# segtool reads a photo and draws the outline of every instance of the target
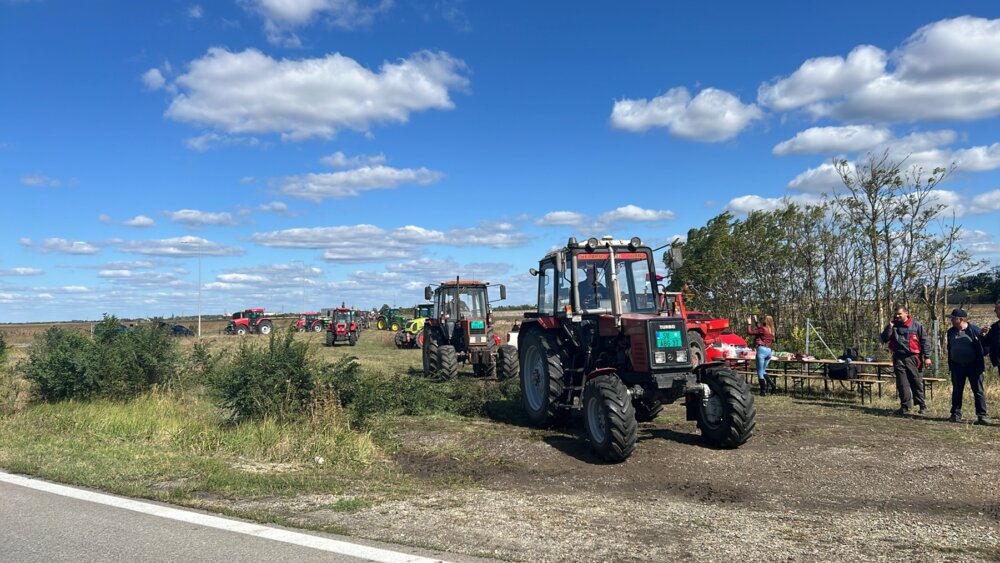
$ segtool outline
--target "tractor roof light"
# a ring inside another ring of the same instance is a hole
[[[590,237],[587,241],[587,249],[590,250],[596,249],[598,247],[599,243],[598,239],[595,237]]]
[[[637,236],[633,236],[630,240],[629,242],[629,246],[630,250],[634,250],[642,245],[642,243],[641,239]]]

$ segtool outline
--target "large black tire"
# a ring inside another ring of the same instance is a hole
[[[348,341],[350,346],[356,346],[358,339],[358,335],[354,333],[350,333]]]
[[[604,374],[593,378],[586,383],[583,396],[583,405],[586,431],[595,451],[601,458],[611,462],[622,462],[634,452],[637,439],[637,424],[634,407],[626,386],[616,374]]]
[[[636,399],[633,403],[636,421],[641,423],[653,421],[663,410],[663,405],[659,400],[651,399]]]
[[[313,323],[312,327],[312,331],[318,333],[322,331],[324,327],[322,323],[318,321]]]
[[[497,360],[497,376],[498,380],[505,380],[517,376],[519,371],[518,352],[517,348],[511,345],[503,345],[498,349]]]
[[[333,332],[329,331],[328,331],[326,335],[326,346],[334,346],[335,342],[335,336]]]
[[[257,327],[258,332],[263,335],[269,335],[272,331],[272,325],[271,321],[264,320],[260,322]]]
[[[398,331],[394,336],[394,344],[397,349],[400,349],[405,347],[404,341],[404,337],[403,333]]]
[[[698,408],[698,426],[706,440],[715,446],[729,449],[736,448],[745,443],[751,437],[755,427],[756,411],[753,394],[743,378],[728,368],[715,368],[705,371],[701,378],[701,382],[707,384],[712,393],[711,397]]]
[[[438,374],[441,379],[448,380],[455,378],[458,373],[457,353],[454,346],[448,345],[443,345],[438,347]]]
[[[706,345],[701,335],[695,331],[688,331],[687,333],[691,355],[691,362],[693,366],[700,365],[706,361]]]
[[[558,351],[558,344],[555,339],[541,330],[534,330],[521,338],[524,342],[523,347],[519,347],[520,383],[523,405],[531,422],[539,427],[555,424],[564,420],[567,410],[560,405],[565,389],[563,365]]]
[[[438,369],[438,353],[439,341],[437,335],[426,327],[422,331],[425,335],[425,345],[423,349],[423,365],[425,377],[431,377]]]

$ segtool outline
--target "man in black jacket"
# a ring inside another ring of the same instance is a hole
[[[953,326],[947,331],[948,365],[951,373],[953,386],[951,414],[949,422],[962,422],[962,405],[965,382],[968,380],[974,396],[977,419],[977,424],[990,425],[991,421],[987,416],[987,409],[983,384],[983,374],[985,370],[984,349],[981,340],[989,331],[984,331],[975,325],[968,322],[967,313],[961,309],[954,309],[950,316]]]
[[[991,363],[995,367],[1000,366],[1000,320],[998,320],[989,327],[983,330],[983,336],[982,341],[984,346],[987,350]],[[1000,319],[1000,300],[995,305],[995,315]]]
[[[896,381],[897,392],[902,406],[896,413],[900,415],[906,415],[916,402],[919,407],[919,413],[924,414],[927,410],[924,395],[924,388],[922,370],[931,363],[930,357],[931,345],[921,324],[910,316],[906,307],[897,306],[892,323],[886,326],[881,335],[882,342],[888,344],[892,357],[893,369]]]

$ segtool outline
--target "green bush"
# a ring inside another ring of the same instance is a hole
[[[271,417],[286,419],[304,413],[314,398],[314,392],[322,374],[322,367],[313,361],[306,342],[295,340],[292,331],[286,331],[282,338],[272,332],[266,344],[253,343],[244,339],[230,362],[216,368],[209,379],[210,385],[217,396],[219,406],[228,410],[233,421],[256,420]]]
[[[87,399],[97,395],[98,385],[92,376],[92,371],[88,370],[88,365],[91,355],[91,341],[79,334],[56,327],[52,327],[35,339],[30,349],[26,361],[21,364],[20,368],[25,378],[34,383],[37,396],[44,401],[56,401],[68,399]]]
[[[176,345],[165,328],[154,323],[125,330],[115,317],[106,315],[96,328],[94,340],[57,328],[51,328],[37,339],[21,367],[24,377],[35,383],[37,396],[44,401],[56,401],[68,399],[87,399],[98,396],[113,399],[127,399],[161,386],[167,386],[176,375],[178,355]]]

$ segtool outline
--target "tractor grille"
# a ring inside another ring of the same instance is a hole
[[[471,320],[469,323],[468,335],[469,345],[486,345],[488,341],[486,322],[483,320]]]
[[[650,363],[651,367],[674,367],[690,365],[691,361],[690,351],[686,339],[686,329],[682,319],[663,320],[659,319],[651,319],[648,325],[648,338]]]

